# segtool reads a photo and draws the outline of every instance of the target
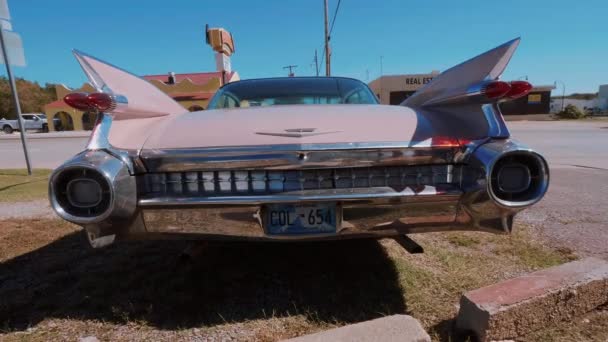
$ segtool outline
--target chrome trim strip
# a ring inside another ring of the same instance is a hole
[[[463,192],[452,186],[447,186],[445,191],[438,192],[436,187],[426,186],[423,190],[417,193],[408,188],[404,189],[402,192],[397,192],[390,187],[351,189],[347,191],[331,190],[313,190],[286,192],[279,195],[244,196],[204,197],[173,196],[169,197],[145,198],[139,199],[138,204],[141,208],[154,207],[189,206],[220,205],[257,205],[275,203],[309,202],[330,201],[342,201],[346,202],[363,201],[391,200],[395,204],[399,202],[418,201],[427,202],[435,202],[447,200],[457,200]]]
[[[109,115],[103,113],[99,113],[94,129],[86,145],[86,149],[90,150],[94,150],[109,149],[111,148],[108,138],[112,123],[112,117]]]
[[[111,115],[104,113],[98,113],[97,121],[93,131],[86,145],[85,151],[95,151],[99,150],[104,151],[113,156],[123,161],[127,165],[130,174],[142,173],[146,171],[139,158],[139,151],[118,149],[112,146],[109,141],[109,135],[113,121],[113,119]]]
[[[509,138],[510,134],[498,105],[494,103],[495,104],[486,104],[481,106],[484,115],[488,124],[488,136],[494,138]]]
[[[428,147],[414,148],[405,147],[395,148],[388,147],[380,148],[342,149],[328,149],[314,150],[298,149],[302,145],[289,145],[289,149],[283,145],[285,149],[271,146],[263,146],[247,148],[190,149],[186,150],[144,150],[140,154],[143,163],[147,168],[149,172],[178,172],[231,169],[264,169],[268,170],[279,169],[333,168],[346,167],[362,167],[392,165],[436,164],[451,163],[460,150],[456,148],[432,148]]]
[[[255,152],[295,151],[301,150],[304,151],[344,150],[357,149],[373,149],[396,148],[414,148],[418,146],[422,146],[427,148],[431,146],[422,144],[428,140],[416,141],[360,142],[326,143],[307,143],[291,144],[269,145],[239,146],[228,146],[206,147],[187,149],[150,149],[145,151],[152,154],[162,153],[189,152],[203,152],[207,153],[216,152],[230,153]]]

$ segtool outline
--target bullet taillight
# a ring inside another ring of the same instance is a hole
[[[503,97],[511,91],[511,87],[509,83],[501,81],[493,81],[483,86],[481,92],[486,98],[491,99],[499,99]]]
[[[92,108],[90,108],[90,104],[87,98],[88,94],[86,93],[70,93],[63,98],[64,102],[70,106],[71,107],[81,111],[88,111]]]
[[[104,93],[93,93],[89,94],[85,93],[70,93],[63,98],[64,102],[70,106],[78,110],[83,111],[91,111],[102,112],[114,109],[116,105],[114,98],[110,94]]]
[[[465,146],[470,143],[471,143],[471,139],[460,138],[445,136],[434,136],[431,140],[431,147],[461,147]]]
[[[506,93],[505,97],[510,99],[514,99],[522,97],[528,94],[531,90],[533,86],[528,82],[524,81],[514,81],[510,82],[510,88],[512,88]]]

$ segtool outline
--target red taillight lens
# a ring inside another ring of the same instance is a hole
[[[64,102],[73,108],[74,108],[81,111],[89,111],[93,109],[87,98],[88,94],[86,93],[70,93],[63,98]]]
[[[111,95],[104,93],[94,93],[90,94],[84,93],[70,93],[63,98],[64,102],[70,106],[78,110],[83,111],[101,111],[99,112],[110,110],[114,108],[115,104],[114,100]]]
[[[103,93],[92,93],[87,96],[87,99],[91,106],[95,107],[99,111],[106,111],[114,107],[114,102],[112,98],[109,94]]]
[[[507,82],[499,81],[495,81],[487,84],[482,88],[482,94],[489,99],[498,99],[503,97],[511,90],[511,86]]]
[[[469,139],[458,138],[445,136],[434,136],[431,141],[431,147],[460,147],[465,146],[471,142],[471,140]]]
[[[514,99],[519,98],[528,94],[531,90],[533,86],[528,82],[524,81],[513,81],[509,83],[511,88],[506,94],[505,97],[507,97],[511,99]]]

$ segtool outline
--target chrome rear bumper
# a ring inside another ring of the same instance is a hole
[[[201,239],[244,239],[278,241],[354,238],[371,237],[376,238],[411,233],[456,230],[470,230],[504,233],[510,232],[516,213],[540,200],[548,188],[548,166],[540,155],[510,140],[498,140],[470,147],[464,154],[450,160],[450,164],[432,164],[432,174],[428,177],[419,172],[416,179],[423,180],[426,185],[409,179],[408,167],[399,168],[401,181],[394,181],[393,166],[387,166],[385,186],[376,186],[377,171],[370,173],[368,186],[356,187],[361,179],[353,171],[351,184],[340,185],[341,175],[334,173],[332,186],[308,185],[308,171],[300,173],[300,181],[294,183],[296,190],[286,184],[292,179],[287,174],[283,175],[284,186],[278,190],[272,185],[273,174],[267,172],[262,192],[257,194],[253,182],[258,180],[248,172],[248,186],[240,188],[236,170],[229,178],[222,178],[219,171],[212,179],[216,184],[208,193],[204,171],[183,170],[179,180],[168,174],[164,175],[163,191],[147,191],[149,183],[142,187],[141,174],[134,176],[132,165],[103,150],[85,151],[56,170],[51,178],[50,187],[51,202],[56,212],[65,219],[84,226],[94,247],[116,239],[170,238]],[[339,218],[336,233],[326,234],[286,236],[268,234],[264,227],[264,206],[275,203],[292,204],[331,202],[337,205]],[[57,199],[62,193],[59,180],[75,167],[96,171],[110,184],[109,210],[98,216],[77,217]],[[494,167],[504,157],[521,159],[513,171],[523,162],[535,164],[527,170],[534,173],[530,191],[503,200],[504,194],[492,188],[501,183],[496,178]],[[225,192],[220,182],[225,181],[230,185]]]
[[[141,215],[147,232],[166,234],[195,234],[203,237],[230,238],[252,238],[265,240],[326,239],[361,236],[387,236],[403,233],[405,229],[412,229],[417,226],[420,232],[433,228],[437,230],[455,223],[458,205],[462,192],[455,187],[445,188],[438,192],[436,188],[428,188],[416,193],[409,189],[398,193],[389,188],[378,188],[356,191],[307,191],[271,196],[248,196],[224,198],[183,198],[140,200]],[[336,234],[324,234],[300,236],[270,235],[264,228],[263,208],[265,204],[278,203],[317,203],[320,202],[333,202],[338,204],[339,225]]]

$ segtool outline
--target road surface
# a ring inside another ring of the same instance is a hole
[[[552,122],[516,121],[508,123],[514,138],[524,142],[545,155],[551,167],[551,183],[546,197],[532,209],[522,212],[518,218],[537,226],[550,241],[557,245],[568,247],[582,255],[592,255],[608,258],[608,168],[608,121],[562,121]],[[57,134],[55,138],[29,138],[32,164],[37,168],[53,168],[81,150],[86,143],[87,137],[70,132]],[[0,168],[23,168],[25,164],[19,139],[15,137],[10,138],[0,135]]]
[[[537,121],[509,122],[508,125],[514,138],[519,140],[542,153],[547,159],[552,169],[559,168],[585,167],[608,170],[608,120],[606,121],[561,121],[545,122]]]
[[[74,155],[83,150],[88,140],[88,132],[35,133],[28,133],[27,137],[30,159],[33,168],[55,168]],[[26,168],[26,165],[20,138],[18,133],[14,133],[10,135],[0,133],[0,169],[15,168]]]
[[[543,233],[553,244],[569,248],[583,256],[596,256],[608,259],[608,175],[608,121],[562,121],[558,122],[509,122],[513,137],[522,141],[545,155],[550,165],[551,173],[551,180],[548,192],[544,199],[531,209],[520,213],[519,218],[540,228]]]

